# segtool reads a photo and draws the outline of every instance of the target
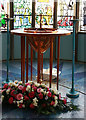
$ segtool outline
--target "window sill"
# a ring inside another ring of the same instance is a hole
[[[85,34],[86,32],[86,31],[78,31],[78,33],[83,34]]]
[[[0,31],[2,33],[7,32],[7,30],[5,29],[1,30]]]

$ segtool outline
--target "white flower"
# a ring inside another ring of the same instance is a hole
[[[42,92],[45,94],[43,95],[46,95],[46,91]]]
[[[15,80],[14,83],[17,84],[18,82],[18,80]]]
[[[23,103],[22,107],[25,108],[25,105]]]
[[[33,102],[33,105],[36,106],[37,106],[37,102]]]
[[[33,100],[34,103],[39,101],[38,100],[36,97],[35,97]]]
[[[58,94],[58,90],[54,90],[54,93],[57,94]]]
[[[35,87],[36,85],[37,87],[41,85],[39,83],[35,83]]]
[[[29,91],[31,87],[29,84],[26,89],[26,91]]]
[[[18,84],[22,84],[22,81],[19,81]]]
[[[30,89],[32,87],[29,85],[26,87]]]
[[[19,101],[17,101],[17,104],[19,104]]]
[[[50,92],[49,91],[45,93],[47,94],[46,95]]]
[[[11,87],[15,84],[13,82],[9,82],[8,85],[10,85]]]
[[[23,97],[20,98],[23,100]]]
[[[13,101],[14,105],[16,102],[17,101]]]
[[[43,86],[41,87],[46,87],[46,85],[44,84],[40,84]]]
[[[42,89],[39,91],[44,93],[44,90]]]
[[[7,88],[6,93],[9,94],[10,90],[9,88],[8,90]]]
[[[19,104],[16,105],[19,107]]]
[[[14,86],[17,87],[19,87],[17,86],[19,85],[14,83]]]
[[[52,106],[56,107],[58,103],[57,99],[56,101],[55,99],[55,104]]]
[[[56,101],[58,98],[57,96],[54,97]]]
[[[33,87],[32,90],[33,91],[34,91]]]
[[[48,96],[46,96],[45,99],[46,101],[48,98]]]
[[[30,84],[31,84],[34,82],[32,81],[27,82]]]
[[[20,100],[19,103],[23,103],[23,100]]]
[[[29,91],[28,87],[27,89],[26,87],[26,91]]]
[[[33,100],[33,105],[36,106],[37,106],[38,99],[35,97]]]
[[[1,95],[1,100],[3,103],[4,97],[4,95]]]

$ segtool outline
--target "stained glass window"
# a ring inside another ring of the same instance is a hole
[[[80,29],[82,30],[86,30],[86,1],[85,0],[81,0],[80,5],[80,21],[81,19],[80,24]]]
[[[54,0],[36,0],[36,2],[35,9],[36,7],[35,12],[36,13],[35,20],[35,27],[38,28],[40,27],[40,22],[41,20],[42,28],[44,28],[49,27],[47,28],[51,27],[49,28],[53,27],[53,12],[54,4]]]
[[[71,29],[73,28],[73,23],[69,21],[71,20],[69,19],[73,19],[75,15],[75,10],[76,4],[75,0],[58,0],[58,5],[57,9],[58,7],[57,14],[57,20],[58,28],[62,28]]]
[[[8,10],[9,12],[8,8],[9,10],[8,5],[9,4],[7,0],[0,0],[0,29],[7,29],[7,24],[5,20],[3,18],[7,17],[6,16],[7,13],[8,15]]]
[[[14,0],[14,28],[27,27],[31,27],[31,23],[32,21],[31,18],[32,20],[31,14],[32,16],[32,0]]]

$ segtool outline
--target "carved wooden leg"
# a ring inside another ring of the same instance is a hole
[[[51,39],[50,43],[51,41],[50,46],[50,78],[49,87],[51,88],[52,77],[52,73],[53,61],[53,39]]]
[[[28,82],[28,36],[26,39],[26,82]]]
[[[38,72],[37,81],[39,84],[40,80],[40,41],[38,44],[39,48],[38,46]]]
[[[25,36],[21,36],[21,79],[23,82],[24,84],[25,80]]]
[[[43,82],[43,53],[41,53],[41,78]]]
[[[22,40],[22,36],[21,38],[21,81],[23,81],[23,76],[22,78],[23,74],[22,76],[23,67],[22,63],[23,65],[23,54],[22,56],[23,51],[22,53],[23,50],[22,43],[23,45]]]
[[[31,82],[32,80],[32,69],[33,57],[33,50],[31,46]]]

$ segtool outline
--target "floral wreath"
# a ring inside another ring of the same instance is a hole
[[[55,91],[50,88],[49,89],[46,85],[37,83],[31,81],[26,83],[22,83],[22,81],[18,82],[19,81],[13,81],[15,82],[11,82],[7,84],[8,83],[5,83],[1,91],[2,95],[1,94],[2,102],[2,103],[7,104],[7,103],[16,105],[17,107],[22,108],[30,108],[38,112],[38,113],[49,114],[53,112],[60,111],[69,111],[77,109],[78,107],[69,102],[68,103],[66,98],[62,98],[60,92],[59,95],[57,90]]]

